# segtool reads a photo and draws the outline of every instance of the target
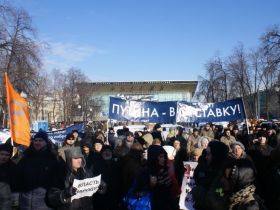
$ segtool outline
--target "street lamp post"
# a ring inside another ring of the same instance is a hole
[[[278,117],[279,119],[280,115],[280,85],[278,84],[277,84],[274,89],[277,95],[278,100],[277,101],[279,105],[277,110],[279,111],[277,111]]]

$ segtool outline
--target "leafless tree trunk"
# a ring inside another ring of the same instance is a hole
[[[37,86],[36,81],[38,69],[39,69],[41,65],[40,54],[40,49],[41,47],[39,43],[36,39],[35,30],[32,24],[32,19],[23,9],[19,9],[7,4],[0,4],[0,77],[2,81],[1,93],[2,93],[1,107],[7,114],[7,110],[5,94],[5,88],[3,80],[2,80],[4,72],[8,72],[9,77],[13,85],[19,92],[23,91],[29,95]]]
[[[208,102],[215,102],[227,100],[228,96],[228,80],[226,71],[224,68],[222,60],[219,57],[212,59],[208,62],[205,64],[207,72],[205,78],[201,77],[201,81],[199,85],[199,92],[198,97],[199,97],[203,96],[206,100]]]

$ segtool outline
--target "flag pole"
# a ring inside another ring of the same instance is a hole
[[[107,133],[106,138],[106,142],[108,146],[109,144],[109,137],[108,139],[109,133],[109,120],[111,119],[107,119],[107,130],[106,128],[107,132],[106,130]]]
[[[244,102],[243,97],[241,97],[243,106],[244,108],[245,117],[245,121],[247,129],[247,133],[249,136],[249,128],[247,119],[247,115],[245,106]]]

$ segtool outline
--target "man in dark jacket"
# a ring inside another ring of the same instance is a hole
[[[12,192],[14,188],[14,181],[15,169],[16,165],[12,162],[10,158],[11,158],[13,150],[13,148],[9,143],[5,143],[0,145],[0,196],[0,209],[5,209],[9,210],[12,209]]]
[[[41,210],[50,209],[47,205],[45,201],[46,193],[50,186],[52,180],[56,175],[58,167],[58,160],[57,155],[54,154],[48,141],[48,137],[47,133],[43,131],[39,131],[34,137],[29,148],[25,151],[24,155],[17,165],[17,185],[19,188],[20,193],[19,204],[20,209],[25,210]]]

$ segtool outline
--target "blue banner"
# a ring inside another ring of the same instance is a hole
[[[125,100],[118,98],[110,97],[109,116],[110,119],[115,119],[121,121],[145,122],[166,123],[176,123],[176,118],[177,102],[174,101],[170,102],[153,102],[133,101]]]
[[[74,130],[76,130],[80,133],[78,134],[83,134],[84,132],[84,124],[77,124],[67,127],[64,129],[48,132],[47,131],[49,139],[54,143],[61,143],[65,140],[66,136],[72,132]],[[36,132],[35,132],[31,134],[33,135],[31,136],[35,135]]]
[[[54,142],[63,142],[68,134],[72,132],[73,130],[77,130],[80,134],[83,133],[84,133],[84,124],[76,124],[71,126],[64,128],[66,129],[54,131],[50,132],[48,132],[49,139],[53,141]]]
[[[177,114],[176,121],[179,122],[220,122],[226,121],[241,120],[246,118],[245,112],[243,104],[242,98],[236,98],[238,99],[229,100],[224,102],[212,103],[194,103],[182,102],[178,102],[177,106]]]

